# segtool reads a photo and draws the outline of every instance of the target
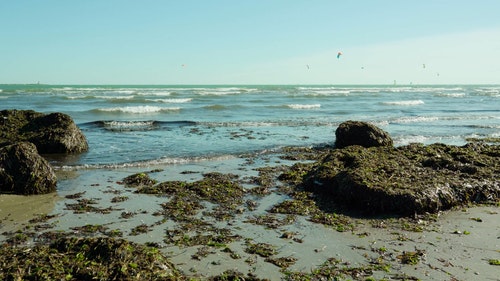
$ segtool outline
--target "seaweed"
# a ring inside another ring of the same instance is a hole
[[[61,238],[48,245],[37,245],[27,252],[25,248],[4,247],[0,248],[0,262],[3,266],[0,272],[0,279],[5,280],[128,280],[137,280],[138,276],[144,280],[180,280],[182,276],[175,268],[156,248],[148,247],[120,239],[106,238],[76,238]]]

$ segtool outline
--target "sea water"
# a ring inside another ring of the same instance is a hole
[[[500,86],[449,85],[443,86],[306,86],[299,85],[273,86],[112,86],[67,85],[63,86],[43,85],[0,85],[0,109],[29,109],[45,113],[62,112],[72,117],[88,139],[90,150],[81,155],[51,158],[52,165],[60,169],[89,169],[131,167],[228,158],[249,153],[260,153],[277,150],[284,146],[313,146],[334,144],[336,127],[345,120],[367,121],[387,131],[398,146],[414,142],[428,143],[465,144],[467,138],[500,137]]]

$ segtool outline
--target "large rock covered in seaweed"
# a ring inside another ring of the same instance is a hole
[[[343,148],[352,145],[359,145],[365,147],[388,146],[393,146],[393,141],[389,134],[381,129],[371,124],[366,122],[356,121],[346,121],[341,123],[335,132],[336,138],[335,146],[338,148]]]
[[[0,113],[0,147],[6,145],[15,143],[21,141],[26,141],[34,143],[41,154],[49,153],[80,153],[88,150],[88,142],[83,134],[73,121],[70,116],[62,113],[55,113],[45,114],[29,110],[2,110]]]
[[[52,168],[46,160],[38,154],[37,150],[34,144],[26,142],[21,142],[12,145],[8,145],[0,148],[0,192],[7,193],[12,193],[26,195],[51,193],[55,191],[57,182],[55,174]]]
[[[383,213],[393,213],[407,215],[411,215],[415,213],[435,212],[463,204],[498,200],[500,193],[500,181],[497,176],[500,172],[500,147],[476,143],[463,146],[455,146],[440,144],[425,146],[421,144],[413,144],[396,148],[392,147],[376,147],[366,148],[359,146],[351,146],[341,149],[335,149],[331,151],[321,160],[315,163],[304,178],[305,189],[325,195],[338,204],[372,214]]]

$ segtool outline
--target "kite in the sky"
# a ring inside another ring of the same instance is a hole
[[[339,59],[342,54],[343,53],[339,51],[337,55],[337,59]]]

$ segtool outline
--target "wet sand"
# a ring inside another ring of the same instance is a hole
[[[39,214],[48,214],[53,212],[57,201],[61,198],[55,193],[50,194],[29,196],[0,194],[0,238],[2,237],[1,233],[19,229],[28,224],[28,221]]]
[[[419,220],[358,218],[351,218],[354,230],[341,232],[331,227],[309,221],[306,217],[298,216],[292,221],[276,227],[271,227],[249,222],[249,218],[269,214],[268,210],[275,204],[288,198],[276,191],[264,196],[247,195],[247,199],[257,202],[255,209],[245,208],[229,220],[218,220],[204,211],[212,210],[214,204],[202,202],[204,209],[196,217],[214,228],[227,229],[240,238],[221,247],[216,245],[177,246],[165,242],[166,232],[177,228],[177,223],[154,214],[161,209],[160,204],[169,201],[168,197],[133,193],[136,189],[125,187],[121,182],[123,178],[134,173],[162,169],[150,175],[160,182],[168,180],[194,181],[200,179],[203,173],[214,172],[239,174],[243,178],[257,175],[256,167],[292,164],[272,156],[264,156],[254,159],[236,158],[206,162],[198,162],[158,167],[147,167],[118,170],[84,170],[67,173],[58,172],[59,184],[57,194],[26,197],[10,195],[0,195],[0,205],[1,233],[30,227],[29,219],[41,213],[57,215],[46,223],[51,223],[51,231],[61,230],[79,236],[103,235],[97,232],[91,234],[82,232],[81,227],[87,225],[101,225],[108,229],[121,231],[124,238],[141,243],[152,242],[158,245],[177,267],[186,274],[202,278],[219,274],[229,269],[235,269],[243,273],[251,273],[260,278],[279,280],[284,276],[282,269],[257,254],[247,252],[248,244],[267,243],[277,250],[274,257],[293,257],[296,261],[285,270],[292,272],[310,272],[328,260],[337,259],[343,267],[355,268],[370,267],[376,261],[384,265],[384,269],[374,270],[372,276],[378,279],[398,280],[402,276],[424,280],[498,280],[498,266],[488,264],[488,259],[500,259],[500,208],[494,205],[470,207],[442,212],[438,215],[423,217]],[[93,200],[93,207],[108,209],[106,214],[90,211],[81,213],[68,209],[68,204],[76,203],[77,199],[64,198],[79,193],[83,199]],[[417,260],[415,264],[402,263],[402,258],[409,253],[414,253]],[[142,225],[147,226],[147,232],[136,234],[131,230]],[[273,214],[276,220],[285,219],[287,215]],[[244,188],[250,188],[255,185],[248,183]],[[131,217],[124,217],[123,212],[129,213]]]

